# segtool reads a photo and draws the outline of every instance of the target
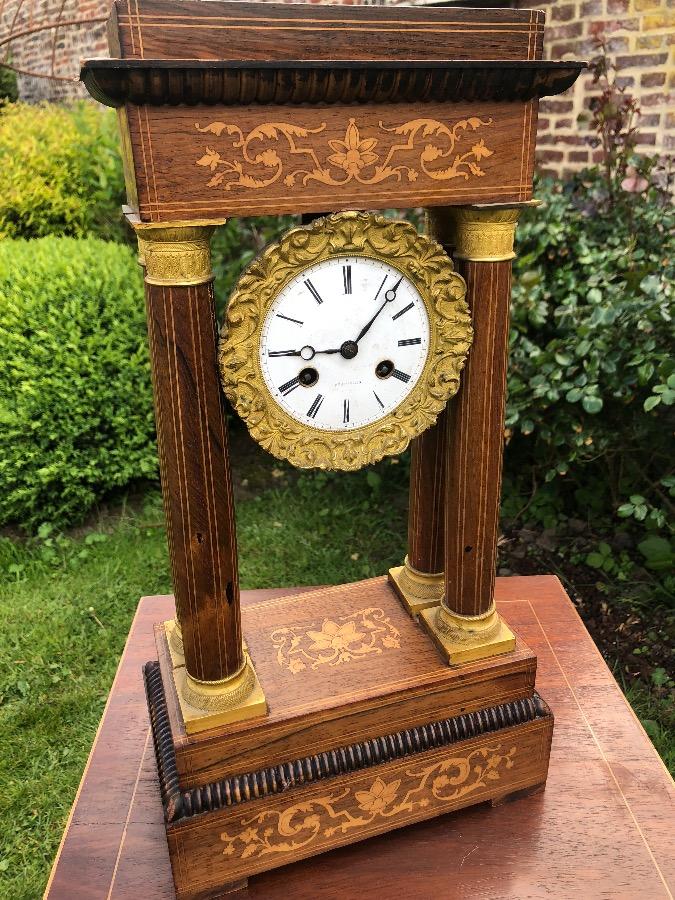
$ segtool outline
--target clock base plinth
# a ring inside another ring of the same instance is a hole
[[[415,620],[423,610],[437,606],[443,597],[444,589],[444,573],[430,574],[419,572],[410,565],[406,556],[403,566],[391,568],[388,573],[389,581],[405,608]]]
[[[200,733],[190,733],[182,716],[165,622],[155,627],[159,661],[146,664],[145,679],[167,824],[167,835],[178,898],[192,900],[230,891],[249,876],[358,840],[472,804],[500,800],[545,782],[554,717],[534,690],[536,658],[519,639],[512,653],[451,668],[426,634],[405,611],[386,577],[360,583],[316,590],[243,606],[242,617],[250,654],[268,703],[268,713],[260,718],[222,724]]]

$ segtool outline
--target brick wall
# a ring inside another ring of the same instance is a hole
[[[17,76],[20,98],[30,102],[45,100],[56,101],[87,95],[77,80],[80,59],[90,56],[108,56],[104,21],[109,12],[110,0],[4,0],[0,5],[0,60],[8,59],[19,72]],[[3,40],[11,35],[19,36],[3,47]]]
[[[588,59],[594,55],[594,39],[600,32],[605,35],[611,52],[621,69],[620,76],[642,107],[639,149],[649,153],[671,153],[675,147],[675,110],[672,102],[675,89],[675,0],[561,0],[536,6],[546,11],[545,57],[553,59],[569,58]],[[5,0],[0,5],[0,43],[9,32],[16,34],[60,21],[60,27],[37,31],[18,38],[11,43],[11,61],[20,70],[58,76],[56,80],[23,74],[19,76],[20,95],[25,101],[58,100],[84,94],[76,80],[80,58],[108,54],[103,25],[99,20],[107,15],[108,0],[66,0],[62,8],[63,0]],[[545,169],[559,173],[581,168],[596,158],[597,153],[588,144],[588,133],[578,121],[593,92],[590,76],[582,76],[571,91],[563,97],[544,100],[541,105],[538,138],[538,159]],[[516,0],[515,6],[530,7],[536,3]],[[384,0],[353,0],[357,2],[388,2]]]
[[[560,0],[536,6],[546,11],[545,57],[552,59],[591,59],[596,53],[594,40],[599,33],[604,35],[611,56],[619,68],[619,80],[640,103],[638,151],[650,154],[672,154],[675,147],[675,0]],[[562,97],[544,99],[540,106],[537,146],[537,155],[542,168],[558,173],[577,170],[598,159],[599,152],[588,145],[589,132],[577,118],[588,106],[589,98],[594,94],[591,75],[582,75],[573,88]],[[531,2],[518,2],[519,7],[531,7]]]

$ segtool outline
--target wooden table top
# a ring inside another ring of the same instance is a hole
[[[533,898],[672,898],[675,888],[674,815],[675,785],[556,578],[552,576],[498,578],[497,604],[508,623],[538,655],[538,689],[556,715],[549,780],[545,792],[491,809],[488,805],[473,807],[254,877],[239,895],[244,900],[315,900],[319,897],[344,900],[376,895],[379,900],[410,898],[477,898],[529,900]],[[173,615],[173,598],[166,596],[141,600],[46,890],[48,900],[124,900],[174,898],[173,887],[141,673],[142,664],[155,656],[152,625]],[[242,605],[292,592],[286,590],[244,592]]]

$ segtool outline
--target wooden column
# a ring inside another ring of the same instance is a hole
[[[445,510],[445,580],[443,602],[435,609],[424,612],[424,622],[452,665],[511,651],[516,639],[495,611],[494,594],[501,485],[511,282],[511,260],[519,208],[492,206],[438,209],[432,215],[432,230],[440,241],[453,246],[457,268],[468,284],[467,298],[472,314],[474,340],[458,393],[449,406]]]
[[[389,570],[389,580],[409,613],[416,618],[422,610],[438,604],[443,596],[444,584],[445,523],[444,519],[445,493],[445,460],[447,452],[447,410],[443,410],[435,425],[411,442],[411,459],[408,520],[408,551],[403,565]]]
[[[145,268],[146,300],[161,478],[178,624],[169,629],[174,660],[176,672],[181,669],[180,702],[201,712],[220,713],[237,708],[237,718],[260,714],[259,689],[252,666],[242,642],[235,520],[226,423],[217,365],[217,343],[210,252],[211,225],[146,225],[135,222],[142,264]]]

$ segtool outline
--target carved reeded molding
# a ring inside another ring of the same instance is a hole
[[[176,223],[166,224],[159,226],[131,221],[136,232],[139,248],[139,262],[145,269],[145,279],[148,284],[171,286],[186,286],[203,284],[213,278],[211,263],[210,240],[217,224],[222,224],[222,220],[215,222],[190,224]]]
[[[332,61],[328,64],[303,61],[159,60],[94,59],[84,62],[79,77],[92,97],[105,105],[118,107],[126,103],[155,105],[230,105],[271,104],[278,105],[355,103],[444,102],[521,102],[561,93],[573,84],[586,64],[572,61],[391,61]]]
[[[535,692],[532,697],[506,703],[340,747],[336,749],[221,780],[187,790],[181,790],[179,780],[169,718],[159,664],[153,661],[146,664],[143,670],[161,791],[167,822],[173,822],[191,816],[241,804],[259,797],[277,794],[314,782],[373,767],[388,762],[471,739],[539,719],[551,716],[550,708]]]
[[[454,248],[453,255],[456,259],[475,261],[492,262],[509,260],[515,258],[514,247],[515,231],[520,211],[519,207],[482,208],[472,207],[457,207],[447,211],[452,223],[452,232]]]

